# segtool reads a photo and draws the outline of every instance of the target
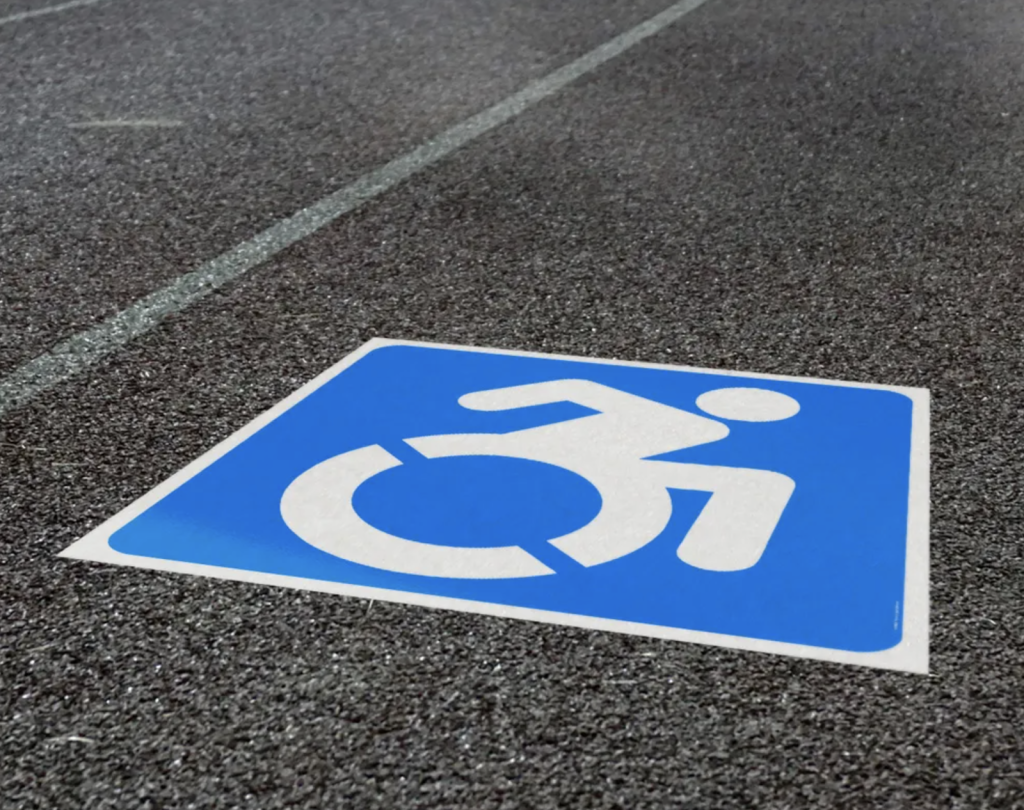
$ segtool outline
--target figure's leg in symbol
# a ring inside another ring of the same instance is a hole
[[[711,497],[678,548],[677,555],[680,560],[701,569],[719,571],[737,571],[752,567],[758,562],[784,511],[795,488],[795,481],[780,473],[763,470],[650,461],[663,469],[659,477],[668,488],[712,492]]]

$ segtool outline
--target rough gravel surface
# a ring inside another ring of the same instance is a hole
[[[712,0],[683,20],[438,164],[300,243],[0,421],[0,807],[7,808],[753,808],[1024,808],[1024,340],[1024,7],[1016,0]],[[910,675],[56,559],[58,551],[374,335],[928,387],[932,392],[932,675]],[[0,27],[0,372],[7,371],[275,221],[660,10],[658,3],[605,0],[584,4],[466,0],[108,2]],[[180,124],[141,130],[73,129],[69,123],[112,117],[173,119]]]

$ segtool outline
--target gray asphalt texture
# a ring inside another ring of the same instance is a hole
[[[81,375],[0,420],[0,806],[14,808],[187,807],[704,808],[1024,808],[1024,340],[1024,7],[1018,1],[712,0],[679,23],[168,321]],[[910,675],[56,559],[64,547],[374,335],[928,387],[932,390],[932,675]],[[326,1],[110,2],[0,28],[0,369],[8,370],[309,202],[661,9],[656,3],[504,4],[489,0],[333,4]],[[182,127],[136,132],[68,129],[91,116],[180,118]]]

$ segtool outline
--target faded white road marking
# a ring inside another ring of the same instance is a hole
[[[67,10],[93,5],[103,1],[101,0],[72,0],[56,5],[32,10],[28,10],[9,15],[4,17],[0,17],[0,25],[18,22],[40,16],[52,14]]]
[[[707,0],[681,0],[669,8],[477,114],[282,221],[175,280],[94,327],[61,342],[50,351],[26,363],[0,381],[0,416],[74,375],[158,325],[166,317],[181,310],[302,239],[445,158],[469,142],[503,124],[646,39],[653,36],[703,4]]]
[[[94,120],[74,123],[67,125],[71,128],[76,129],[107,128],[145,128],[178,127],[183,125],[182,121],[174,119],[165,119],[156,118],[152,119],[118,119]]]

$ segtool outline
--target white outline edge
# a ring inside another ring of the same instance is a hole
[[[930,393],[928,389],[878,384],[597,358],[374,337],[191,462],[62,551],[57,556],[70,559],[378,600],[387,602],[604,631],[873,668],[929,675],[930,489]],[[885,390],[903,394],[912,401],[911,451],[902,639],[897,645],[884,651],[865,653],[579,615],[290,576],[124,554],[109,547],[110,536],[370,352],[390,346],[406,346],[679,371],[770,380]]]

